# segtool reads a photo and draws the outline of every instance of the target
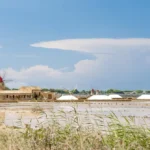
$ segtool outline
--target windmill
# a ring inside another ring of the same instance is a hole
[[[5,85],[7,85],[5,84],[14,80],[8,79],[6,77],[6,72],[2,72],[4,73],[0,73],[0,90],[5,90],[6,89]]]

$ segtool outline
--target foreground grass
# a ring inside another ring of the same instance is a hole
[[[150,150],[150,129],[147,127],[136,126],[133,118],[124,118],[124,120],[122,123],[113,113],[108,117],[109,121],[105,124],[102,116],[95,116],[96,120],[94,124],[90,121],[90,118],[88,112],[86,117],[89,119],[85,126],[83,122],[82,123],[82,119],[75,108],[74,110],[68,114],[73,114],[70,116],[64,112],[60,112],[59,117],[65,118],[66,123],[62,125],[56,118],[56,114],[51,115],[51,121],[47,115],[47,120],[49,123],[46,127],[41,124],[37,130],[32,129],[28,125],[24,130],[14,129],[5,130],[1,130],[0,135],[0,150]]]

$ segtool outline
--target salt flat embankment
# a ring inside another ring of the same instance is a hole
[[[72,102],[26,102],[10,103],[0,103],[0,111],[3,110],[8,110],[6,109],[12,110],[16,110],[21,109],[21,110],[25,109],[29,110],[35,107],[36,106],[38,106],[44,109],[49,109],[54,108],[58,106],[72,106],[76,105],[83,107],[108,107],[125,108],[123,107],[132,108],[150,108],[150,101],[123,101],[125,102],[120,101],[116,102],[118,101],[109,102],[111,101],[96,101],[90,102],[86,101],[88,102],[76,102],[78,103]]]

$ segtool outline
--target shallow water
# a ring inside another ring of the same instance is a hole
[[[105,120],[107,121],[106,116],[110,115],[112,112],[116,114],[121,120],[123,115],[128,117],[131,116],[135,117],[135,123],[139,125],[141,125],[145,122],[143,122],[143,117],[146,117],[144,121],[148,124],[150,123],[150,118],[149,120],[150,114],[150,107],[149,102],[138,103],[138,102],[135,103],[131,102],[117,103],[119,102],[103,103],[95,102],[93,103],[80,103],[76,104],[72,103],[30,103],[8,104],[0,104],[1,109],[14,110],[23,110],[25,111],[26,109],[30,110],[38,106],[44,109],[45,113],[46,114],[42,114],[37,117],[33,116],[27,116],[21,117],[19,114],[10,112],[6,112],[5,115],[5,122],[4,120],[5,125],[10,126],[25,127],[25,124],[30,124],[32,128],[35,128],[43,123],[47,124],[46,123],[46,122],[51,123],[54,114],[55,112],[55,119],[59,121],[62,125],[67,121],[62,116],[62,114],[60,117],[60,111],[62,111],[66,113],[67,114],[66,118],[73,117],[78,114],[74,114],[74,109],[75,107],[77,112],[80,117],[80,119],[84,124],[88,124],[89,122],[93,123],[97,120],[96,115],[99,116],[104,116]]]

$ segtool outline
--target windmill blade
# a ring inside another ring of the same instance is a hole
[[[3,80],[3,82],[6,78],[6,71],[2,71],[1,73],[0,71],[0,76]]]
[[[13,80],[12,79],[8,79],[6,78],[7,74],[7,73],[8,72],[4,71],[0,73],[0,77],[2,78],[4,83],[8,82],[12,82]]]
[[[9,82],[13,82],[15,80],[10,79],[6,79],[8,80],[4,79],[3,81],[8,83]]]
[[[6,71],[4,71],[2,77],[5,81],[6,75]]]

